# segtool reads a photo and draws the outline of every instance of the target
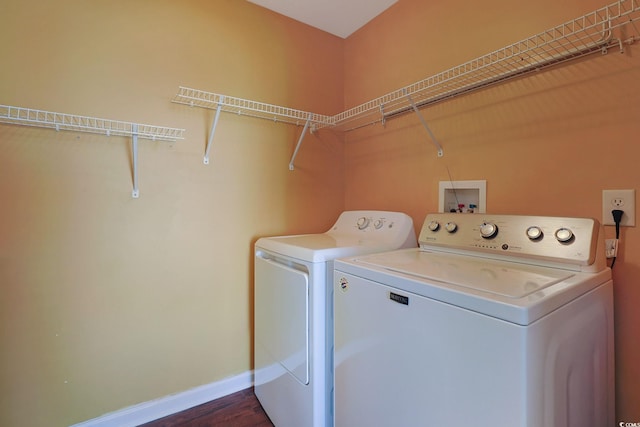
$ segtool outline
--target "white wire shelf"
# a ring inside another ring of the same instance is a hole
[[[333,124],[330,116],[285,107],[208,92],[201,90],[184,87],[180,86],[178,92],[171,102],[211,109],[218,109],[219,106],[221,111],[279,122],[297,125],[305,125],[308,120],[312,128],[319,125],[330,126]]]
[[[209,164],[209,155],[221,112],[225,112],[269,120],[271,121],[304,126],[289,164],[289,169],[294,170],[294,162],[305,135],[307,131],[313,132],[320,126],[333,126],[330,116],[254,101],[214,93],[196,89],[180,86],[178,92],[171,102],[217,110],[209,135],[204,158],[204,164]]]
[[[622,50],[624,44],[630,44],[640,39],[640,33],[637,22],[640,18],[640,0],[621,0],[590,13],[470,61],[347,110],[332,117],[333,125],[347,131],[378,122],[383,122],[387,118],[413,110],[413,104],[419,108],[474,90],[553,65],[597,52],[605,53],[609,48],[618,47]],[[626,34],[624,38],[615,38],[615,30],[625,26]]]
[[[139,138],[164,141],[175,141],[179,139],[183,139],[184,129],[170,128],[90,117],[53,112],[14,106],[0,105],[0,123],[12,124],[55,129],[59,130],[76,131],[94,133],[110,136],[132,136],[135,132]],[[137,127],[137,132],[133,129]]]
[[[70,131],[85,132],[110,136],[123,136],[132,138],[132,161],[133,183],[132,198],[139,198],[137,159],[138,155],[138,138],[142,138],[157,141],[175,141],[179,139],[183,139],[184,129],[171,128],[89,117],[33,109],[29,108],[0,105],[0,123],[19,125]]]
[[[270,120],[305,126],[289,166],[293,170],[293,163],[307,128],[312,132],[322,128],[334,128],[345,132],[380,122],[384,123],[386,119],[412,111],[418,115],[430,138],[438,150],[438,157],[443,155],[442,148],[418,110],[422,107],[555,65],[598,52],[605,54],[611,47],[623,51],[625,46],[640,40],[640,0],[619,0],[611,4],[520,41],[477,58],[332,116],[323,115],[182,87],[172,101],[178,103],[217,110],[216,115],[209,137],[204,164],[208,164],[208,155],[220,112],[223,111]]]

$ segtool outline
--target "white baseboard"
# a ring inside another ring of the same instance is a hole
[[[214,383],[208,384],[161,398],[122,409],[90,420],[75,424],[70,427],[133,427],[173,414],[253,386],[253,372],[249,371]]]

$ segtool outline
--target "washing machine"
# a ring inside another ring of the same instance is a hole
[[[255,304],[254,381],[255,393],[265,411],[276,427],[325,427],[333,425],[332,395],[333,379],[333,363],[332,354],[333,338],[332,293],[333,262],[336,258],[387,251],[401,248],[418,247],[412,218],[400,212],[374,211],[344,211],[326,233],[262,238],[255,244]]]
[[[335,360],[335,427],[453,426],[500,427],[598,427],[614,425],[614,358],[613,305],[611,272],[606,263],[601,227],[596,220],[584,218],[445,213],[427,215],[419,236],[419,248],[342,259],[334,262]]]

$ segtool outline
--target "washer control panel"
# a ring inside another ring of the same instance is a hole
[[[458,251],[473,251],[485,254],[525,257],[534,260],[543,260],[564,263],[574,263],[582,265],[590,265],[595,261],[600,224],[595,219],[583,218],[508,215],[470,214],[450,213],[428,214],[420,231],[419,242],[421,248],[453,252]]]

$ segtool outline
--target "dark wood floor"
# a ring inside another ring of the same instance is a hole
[[[254,393],[252,387],[233,394],[157,420],[145,424],[140,427],[207,427],[211,426],[230,427],[274,427],[262,408]]]

